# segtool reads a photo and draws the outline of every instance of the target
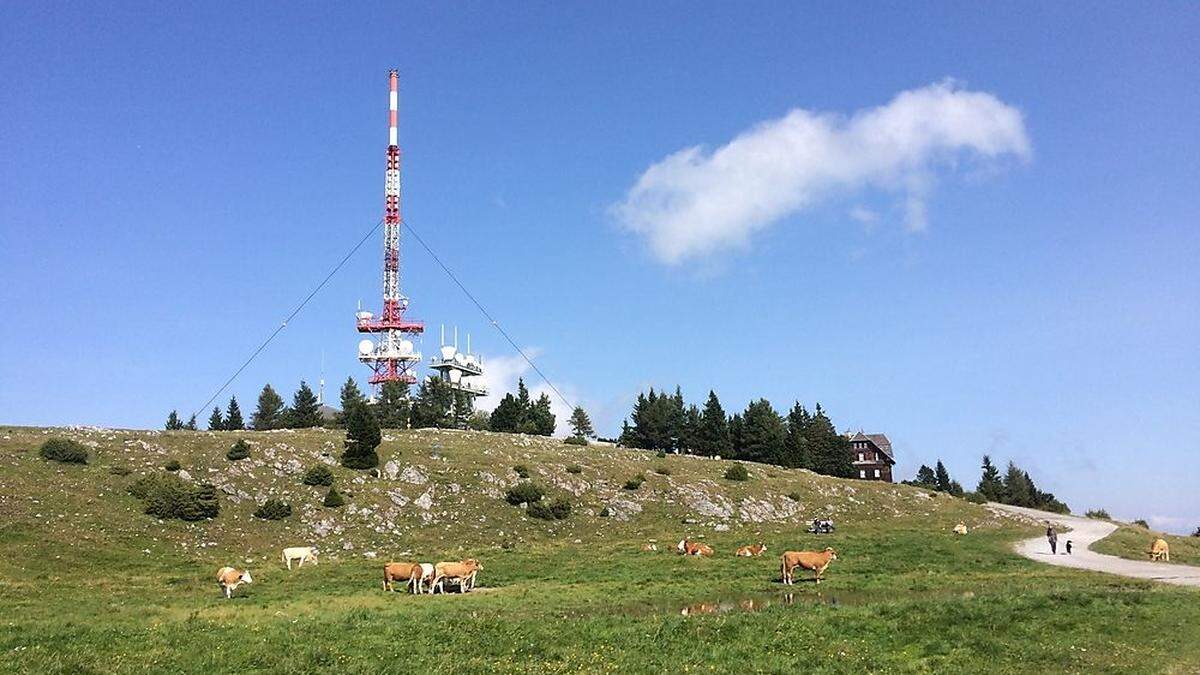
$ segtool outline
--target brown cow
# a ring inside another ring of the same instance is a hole
[[[1157,538],[1152,544],[1150,555],[1152,561],[1164,560],[1168,563],[1170,560],[1170,552],[1168,542],[1161,538]]]
[[[821,552],[804,551],[800,552],[790,551],[784,553],[781,560],[783,583],[789,585],[794,583],[794,570],[798,567],[814,571],[815,582],[819,584],[823,573],[832,560],[837,560],[837,555],[833,548],[827,547]]]
[[[251,576],[249,570],[241,571],[231,567],[226,566],[218,569],[218,582],[226,599],[231,598],[232,593],[240,584],[244,583],[249,584],[253,581]]]
[[[761,542],[755,545],[742,546],[737,549],[734,556],[741,557],[755,557],[759,556],[767,550],[766,544]]]
[[[682,555],[711,557],[714,553],[714,549],[709,545],[699,542],[694,542],[683,538],[677,545],[676,549],[678,553]]]
[[[414,594],[422,593],[424,581],[432,581],[433,565],[426,563],[390,562],[385,564],[383,584],[385,591],[393,591],[393,581],[404,580],[407,586]]]
[[[473,590],[477,573],[483,569],[482,564],[471,558],[458,562],[440,562],[435,565],[435,570],[430,592],[432,594],[436,588],[445,592],[443,582],[446,578],[459,579],[460,592],[464,593]]]

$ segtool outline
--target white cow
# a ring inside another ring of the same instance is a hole
[[[282,550],[281,560],[286,563],[289,570],[292,569],[292,560],[299,560],[298,567],[302,567],[305,562],[309,562],[315,565],[318,563],[317,556],[317,551],[312,547],[289,547]]]

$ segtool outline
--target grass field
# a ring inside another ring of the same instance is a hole
[[[1180,536],[1167,534],[1133,525],[1123,525],[1115,532],[1091,547],[1098,552],[1136,560],[1148,560],[1150,548],[1154,540],[1161,537],[1169,543],[1172,563],[1194,565],[1200,565],[1200,537]]]
[[[1036,534],[1036,527],[1000,518],[980,506],[903,487],[838,480],[754,465],[747,483],[723,482],[724,462],[595,447],[575,448],[524,437],[441,432],[392,432],[381,453],[395,477],[370,478],[334,469],[351,505],[333,512],[319,506],[321,490],[299,484],[303,467],[336,450],[337,432],[242,434],[253,443],[252,459],[235,468],[223,456],[236,434],[58,430],[92,445],[88,466],[56,465],[35,456],[45,430],[8,428],[0,430],[0,670],[48,672],[246,671],[451,672],[693,671],[940,672],[1198,672],[1200,666],[1200,594],[1192,590],[1038,565],[1012,554],[1011,541]],[[225,498],[219,518],[199,524],[156,522],[123,490],[133,479],[176,457],[190,474],[220,483]],[[484,561],[476,593],[418,597],[381,590],[384,558],[451,559],[471,555]],[[534,521],[498,497],[520,462],[553,494],[569,494],[576,509],[565,522]],[[829,544],[840,552],[822,584],[779,585],[778,553],[786,548],[821,548]],[[684,535],[704,538],[719,551],[711,560],[640,551],[640,544],[655,539],[665,548]],[[249,566],[256,581],[225,602],[214,581],[221,564]],[[288,572],[277,559],[280,546],[311,543],[322,548],[321,565]],[[290,500],[297,509],[293,518],[273,523],[248,517],[256,502],[270,495]],[[832,515],[839,532],[818,538],[803,531],[805,521]],[[733,547],[762,539],[770,549],[761,559],[733,559]],[[637,472],[648,479],[636,492],[620,487]],[[966,538],[949,533],[960,518],[972,529]],[[110,472],[114,465],[132,470],[126,477]]]

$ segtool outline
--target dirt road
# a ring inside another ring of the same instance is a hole
[[[1089,547],[1095,542],[1107,536],[1118,527],[1107,521],[1051,513],[1026,508],[990,503],[989,508],[1025,516],[1042,523],[1049,521],[1060,529],[1058,541],[1058,555],[1051,555],[1049,545],[1045,537],[1041,536],[1019,542],[1015,546],[1018,553],[1032,560],[1055,565],[1110,573],[1135,578],[1146,579],[1179,585],[1200,587],[1200,567],[1124,559],[1091,551]],[[1069,538],[1073,543],[1073,555],[1065,555],[1065,543]],[[1061,529],[1070,528],[1071,532],[1063,534]]]

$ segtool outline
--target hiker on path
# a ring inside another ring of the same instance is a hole
[[[1069,556],[1070,555],[1072,554],[1072,542],[1071,540],[1067,540],[1066,545],[1066,552]]]
[[[1047,537],[1051,550],[1052,555],[1056,554],[1057,540],[1057,535],[1055,529],[1051,526],[1047,528]]]

